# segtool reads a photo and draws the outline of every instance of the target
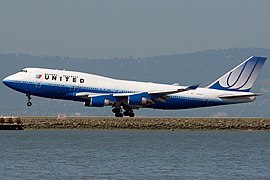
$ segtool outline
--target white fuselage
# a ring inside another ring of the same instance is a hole
[[[49,98],[72,100],[86,102],[90,100],[79,97],[75,94],[85,92],[97,94],[113,94],[122,93],[131,94],[145,92],[166,91],[184,88],[186,86],[180,86],[161,84],[149,82],[144,82],[121,80],[85,73],[61,70],[55,70],[39,68],[27,68],[4,79],[3,82],[8,86],[13,89],[26,94]],[[167,95],[168,99],[165,101],[157,101],[156,103],[145,106],[138,105],[138,107],[142,107],[160,109],[182,109],[200,107],[220,105],[229,104],[249,102],[253,101],[256,97],[243,97],[222,99],[221,96],[247,94],[247,92],[242,92],[218,90],[206,88],[195,88],[197,89]]]

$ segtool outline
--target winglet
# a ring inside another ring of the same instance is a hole
[[[198,88],[199,86],[199,84],[196,84],[189,86],[185,89],[190,90],[194,90]]]
[[[249,92],[252,87],[255,80],[256,80],[257,76],[259,73],[267,58],[263,57],[252,56],[246,60],[224,75],[214,82],[207,87],[211,89],[225,90],[232,91],[236,91]]]

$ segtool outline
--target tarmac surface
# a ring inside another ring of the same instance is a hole
[[[157,130],[263,130],[270,131],[270,118],[194,118],[186,117],[188,118],[178,117],[163,118],[157,117],[143,117],[125,118],[103,117],[67,117],[63,118],[51,117],[19,117],[24,129],[137,129],[144,130],[142,129]]]

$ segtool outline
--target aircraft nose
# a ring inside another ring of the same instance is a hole
[[[2,80],[3,84],[7,85],[7,84],[9,81],[8,77],[7,77]]]
[[[18,74],[13,74],[9,76],[8,76],[2,80],[2,83],[8,87],[15,90],[20,90],[21,86],[19,82],[18,84],[19,76],[18,78]]]
[[[9,75],[8,77],[7,77],[2,80],[3,84],[4,84],[9,87],[11,83],[11,80]]]

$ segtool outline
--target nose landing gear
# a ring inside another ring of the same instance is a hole
[[[27,106],[30,106],[28,107],[32,106],[32,104],[30,94],[28,94],[26,95],[28,99]]]

